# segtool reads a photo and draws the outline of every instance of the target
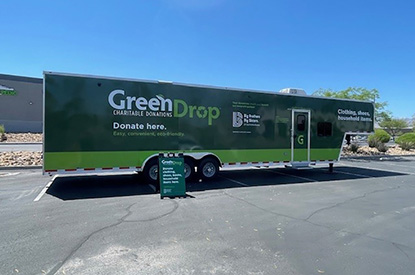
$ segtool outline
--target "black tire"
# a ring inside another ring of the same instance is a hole
[[[153,184],[156,188],[156,190],[159,190],[158,173],[158,160],[155,158],[153,158],[146,163],[143,172],[144,176],[146,180],[149,184]]]
[[[189,182],[193,180],[195,175],[195,167],[194,163],[192,159],[187,157],[187,158],[184,159],[184,173],[186,182]]]
[[[201,179],[204,180],[209,180],[213,179],[218,175],[219,169],[219,165],[218,161],[214,158],[210,157],[207,157],[200,162],[198,166],[198,173]]]

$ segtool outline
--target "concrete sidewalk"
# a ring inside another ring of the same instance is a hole
[[[0,143],[0,152],[14,152],[18,151],[37,152],[41,152],[42,150],[42,143]]]

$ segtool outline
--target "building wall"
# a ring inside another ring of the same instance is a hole
[[[0,74],[0,124],[4,124],[6,132],[42,132],[43,93],[43,80],[40,78],[33,78],[9,75]]]

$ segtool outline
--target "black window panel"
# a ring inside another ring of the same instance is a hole
[[[331,136],[332,134],[332,123],[328,122],[319,122],[317,125],[317,132],[318,136],[323,137],[327,136]]]
[[[305,129],[306,118],[305,115],[298,115],[297,118],[297,130],[300,131],[304,131]]]

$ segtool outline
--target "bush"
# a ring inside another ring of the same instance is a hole
[[[389,142],[390,138],[391,138],[389,134],[384,130],[380,129],[376,129],[374,134],[369,136],[368,140],[369,148],[370,146],[372,148],[377,147],[378,143],[384,143],[382,144]]]
[[[383,153],[387,152],[388,148],[389,150],[388,145],[387,147],[384,143],[378,142],[378,145],[377,143],[376,147],[378,151]]]
[[[352,153],[357,153],[358,149],[359,149],[359,145],[354,143],[352,143],[349,147],[350,151],[354,152]]]
[[[0,142],[7,140],[7,137],[5,135],[5,130],[4,125],[0,125]]]
[[[391,137],[386,131],[381,129],[377,129],[374,134],[375,138],[379,141],[383,143],[385,143],[389,142]]]
[[[406,150],[415,149],[415,133],[407,133],[401,136],[396,139],[396,143],[404,150]]]
[[[379,143],[376,139],[374,135],[370,135],[368,138],[368,144],[370,148],[372,148],[376,147],[377,143]]]
[[[400,145],[400,147],[404,150],[408,151],[412,149],[415,149],[415,147],[413,143],[409,142],[402,142]]]

